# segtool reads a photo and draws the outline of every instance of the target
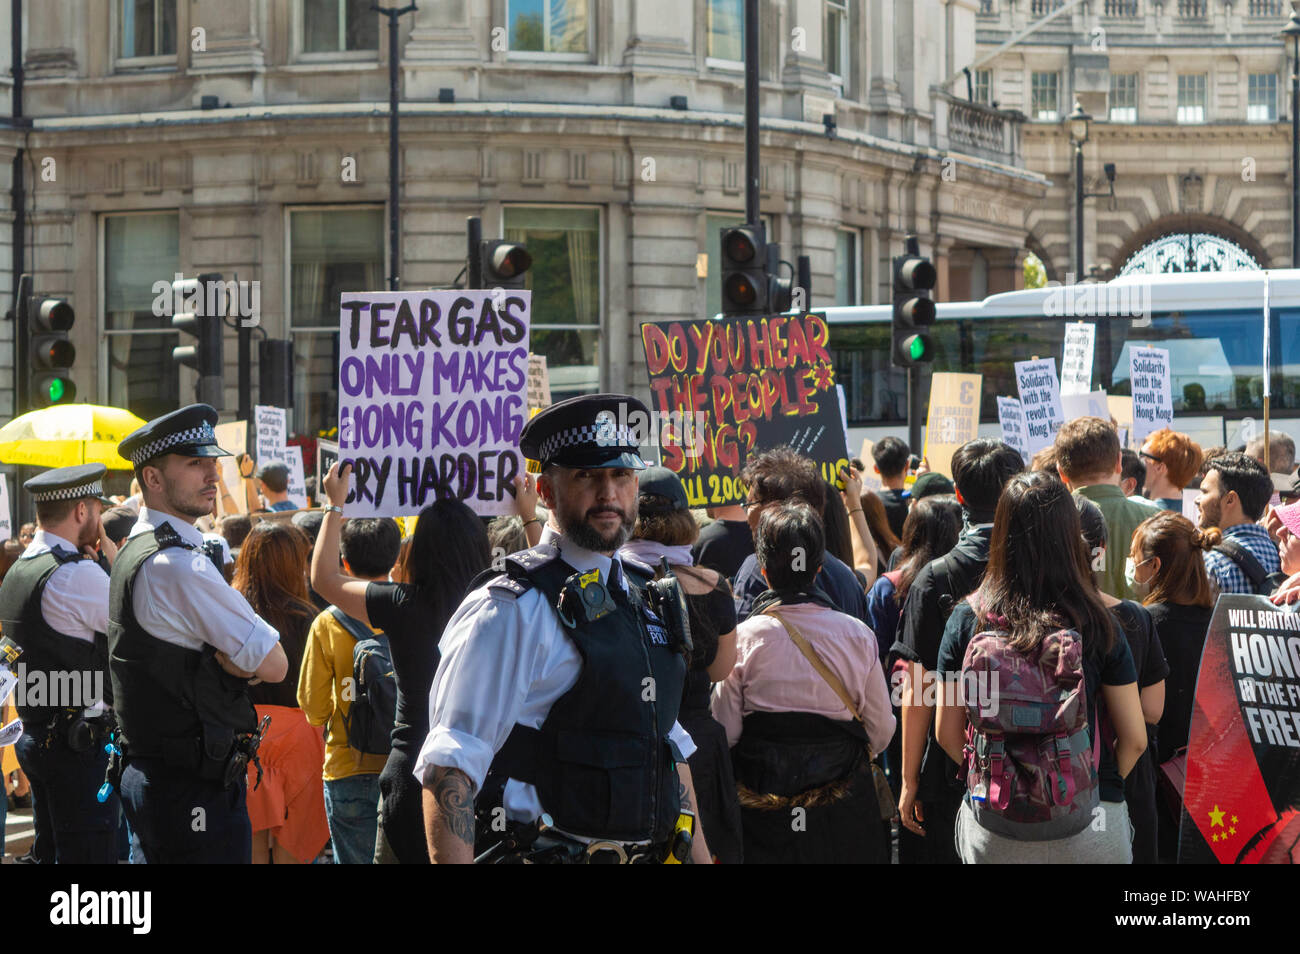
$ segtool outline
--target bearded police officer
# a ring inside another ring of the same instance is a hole
[[[19,762],[31,783],[35,829],[34,857],[62,863],[116,864],[120,803],[115,795],[101,802],[96,798],[109,759],[104,748],[110,731],[107,646],[109,575],[97,561],[102,508],[113,504],[101,496],[105,465],[90,464],[50,470],[24,483],[35,502],[38,526],[33,540],[0,584],[0,627],[23,651],[22,684],[16,701],[24,732],[16,745]],[[104,553],[109,560],[116,551],[105,536]]]
[[[245,599],[225,582],[217,553],[192,522],[212,512],[217,492],[217,457],[229,455],[217,445],[213,429],[218,413],[199,403],[155,419],[123,440],[118,451],[132,463],[144,498],[138,520],[114,564],[111,582],[109,625],[110,670],[121,735],[120,789],[133,834],[133,854],[140,851],[147,863],[249,863],[251,833],[246,807],[246,764],[256,753],[259,726],[246,687],[251,677],[277,683],[287,675],[287,661],[276,630],[254,613]]]
[[[538,546],[506,558],[504,569],[468,595],[448,625],[440,645],[442,658],[430,696],[431,727],[414,770],[424,785],[425,821],[431,857],[438,862],[466,862],[474,859],[612,863],[709,860],[703,832],[690,832],[695,794],[686,760],[695,746],[675,720],[684,682],[689,635],[680,619],[671,620],[648,576],[613,556],[630,535],[638,505],[639,443],[622,423],[648,413],[641,402],[624,395],[595,395],[559,402],[530,420],[521,433],[521,453],[544,466],[537,487],[553,518]]]

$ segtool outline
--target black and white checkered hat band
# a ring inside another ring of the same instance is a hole
[[[98,497],[103,495],[102,483],[100,479],[80,485],[35,493],[31,496],[35,502],[42,502],[78,499],[91,496]]]
[[[628,428],[616,429],[608,425],[596,424],[561,431],[548,437],[541,444],[539,450],[541,462],[552,460],[560,450],[577,445],[593,445],[604,448],[638,448],[640,443]]]
[[[132,453],[130,458],[133,465],[140,465],[176,446],[191,444],[216,444],[215,432],[210,425],[204,425],[179,431],[145,444]]]

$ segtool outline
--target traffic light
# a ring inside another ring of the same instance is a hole
[[[935,320],[936,308],[931,293],[937,282],[937,272],[931,261],[920,256],[918,242],[914,236],[908,236],[905,255],[894,258],[893,267],[892,361],[895,367],[904,368],[931,363],[934,358],[934,345],[929,330]]]
[[[484,240],[479,243],[478,251],[479,259],[479,273],[483,287],[490,288],[522,289],[526,287],[524,275],[532,265],[532,259],[524,245],[508,241],[494,240]]]
[[[292,344],[290,340],[266,338],[258,342],[259,388],[259,404],[273,407],[288,408],[292,407]]]
[[[768,313],[769,286],[767,270],[768,256],[764,225],[760,223],[722,228],[720,242],[722,301],[721,311],[724,316],[743,315],[759,315]]]
[[[195,344],[179,345],[172,349],[173,361],[196,370],[200,376],[196,390],[198,400],[219,410],[223,409],[224,382],[223,325],[224,306],[220,300],[225,291],[220,273],[204,273],[193,279],[184,279],[173,282],[173,301],[182,301],[188,306],[186,310],[172,315],[172,326],[181,332],[195,337]]]
[[[30,298],[27,308],[30,350],[30,399],[35,409],[73,402],[76,397],[76,385],[70,376],[71,368],[75,361],[76,351],[67,334],[75,323],[75,312],[66,300],[35,295]]]
[[[778,313],[790,310],[793,299],[793,277],[783,278],[779,276],[780,264],[780,250],[778,245],[769,243],[766,247],[767,257],[767,276],[769,313]]]

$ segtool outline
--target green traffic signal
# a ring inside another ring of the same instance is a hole
[[[50,382],[48,390],[48,396],[51,404],[60,402],[63,398],[65,391],[64,382],[57,378]]]

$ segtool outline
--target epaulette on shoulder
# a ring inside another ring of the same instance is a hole
[[[531,584],[525,580],[519,580],[505,574],[501,574],[488,581],[487,585],[489,589],[505,591],[518,599],[531,588]]]

